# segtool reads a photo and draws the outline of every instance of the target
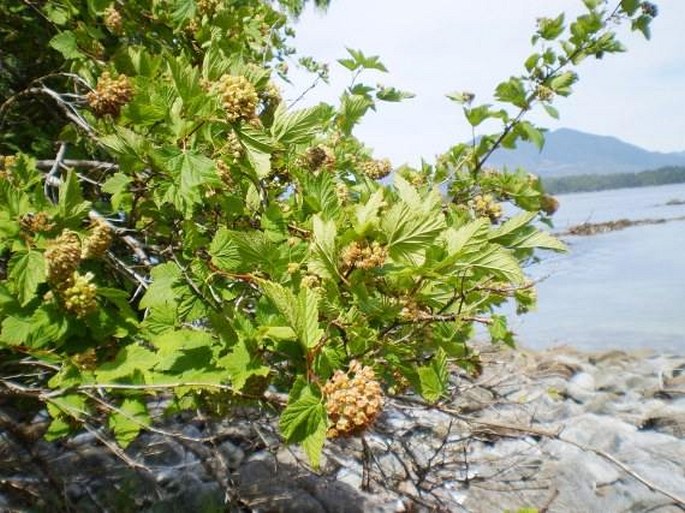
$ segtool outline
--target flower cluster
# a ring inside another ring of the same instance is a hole
[[[123,22],[122,17],[118,10],[113,5],[106,8],[104,12],[104,23],[107,29],[113,34],[118,35],[122,33],[123,29]]]
[[[313,274],[305,274],[302,278],[300,284],[301,288],[318,289],[321,285],[321,279],[317,275]]]
[[[331,423],[327,435],[330,438],[356,435],[361,433],[370,427],[376,419],[382,409],[383,399],[381,387],[372,368],[363,366],[357,361],[351,361],[348,373],[338,370],[325,384],[322,389],[325,398],[328,417]]]
[[[333,169],[335,165],[335,157],[329,148],[319,145],[307,149],[303,157],[303,161],[304,167],[313,172],[319,171],[323,169],[328,170]]]
[[[335,186],[335,193],[340,203],[344,205],[348,203],[350,199],[350,192],[348,187],[343,183],[338,182]]]
[[[118,115],[122,107],[130,101],[133,95],[133,88],[127,75],[121,75],[116,78],[112,78],[109,72],[104,72],[99,79],[95,89],[87,94],[86,98],[89,105],[95,114],[100,117],[108,114],[114,116]]]
[[[50,284],[58,289],[63,288],[72,278],[74,273],[79,265],[81,260],[81,244],[77,234],[69,230],[63,230],[60,236],[50,242],[45,253],[47,280]]]
[[[367,270],[383,266],[387,258],[388,254],[387,249],[375,241],[370,244],[357,242],[355,241],[346,247],[342,253],[342,264],[345,269],[357,268]]]
[[[497,203],[489,193],[484,195],[477,195],[468,203],[475,211],[478,216],[490,218],[493,222],[497,220],[501,217],[503,212],[502,207],[499,203]]]
[[[0,170],[7,171],[8,171],[13,167],[16,162],[16,157],[11,155],[0,155]]]
[[[536,97],[541,101],[545,102],[553,100],[554,95],[554,91],[550,88],[546,86],[542,85],[537,85],[535,92]]]
[[[81,318],[87,315],[95,310],[97,306],[96,298],[97,288],[91,281],[94,277],[92,273],[87,273],[84,275],[74,272],[66,287],[58,292],[65,308],[68,312],[73,313],[76,317]]]
[[[384,178],[390,174],[392,170],[391,162],[387,159],[383,159],[381,160],[370,160],[365,162],[360,165],[361,171],[367,176],[372,179],[376,180]]]
[[[402,308],[400,312],[400,318],[406,321],[414,322],[419,320],[425,317],[426,315],[421,309],[417,302],[413,298],[404,297],[406,298],[401,298],[399,302]]]
[[[216,11],[220,4],[220,0],[196,0],[197,10],[199,14],[206,14],[211,15]]]
[[[243,76],[236,76],[225,73],[215,85],[215,89],[219,94],[229,122],[234,122],[244,120],[250,120],[254,118],[257,105],[259,100],[257,92],[254,86],[248,79]]]
[[[93,222],[91,234],[84,240],[81,255],[82,259],[93,258],[99,258],[103,256],[109,247],[112,241],[112,230],[108,224],[102,219],[97,219]]]

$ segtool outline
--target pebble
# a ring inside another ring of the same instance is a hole
[[[522,350],[508,353],[484,351],[484,374],[474,379],[455,369],[453,400],[435,408],[418,406],[415,396],[387,400],[385,410],[363,445],[358,437],[327,442],[321,470],[313,471],[303,464],[306,459],[297,447],[283,447],[276,435],[276,420],[244,408],[231,419],[196,419],[190,413],[164,419],[162,429],[183,434],[185,438],[174,438],[151,432],[142,433],[126,450],[126,455],[146,468],[133,470],[88,432],[58,442],[35,441],[30,455],[16,448],[10,433],[0,431],[0,512],[33,508],[53,511],[55,500],[68,501],[71,510],[101,512],[100,504],[148,513],[169,513],[185,511],[287,513],[390,513],[432,511],[476,513],[500,513],[525,508],[545,509],[551,513],[672,512],[683,510],[661,492],[651,490],[605,456],[609,455],[661,488],[675,495],[685,495],[685,358],[644,353],[634,354],[619,351],[585,354],[566,347],[535,353]],[[46,467],[60,486],[58,495],[48,482]],[[201,441],[214,434],[218,442]]]

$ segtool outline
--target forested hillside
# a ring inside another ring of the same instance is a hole
[[[543,182],[547,191],[553,194],[559,194],[577,192],[585,192],[624,188],[643,187],[679,183],[685,183],[685,167],[670,166],[654,170],[635,173],[599,174],[591,174],[562,177],[543,178]]]

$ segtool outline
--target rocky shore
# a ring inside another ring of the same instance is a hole
[[[661,224],[674,221],[684,221],[685,217],[681,217],[631,220],[629,219],[622,219],[611,221],[595,223],[587,222],[572,226],[565,231],[558,234],[560,236],[589,236],[616,231],[622,230],[629,227],[635,226]]]
[[[294,512],[300,513],[436,511],[478,513],[504,513],[530,508],[549,513],[668,513],[685,511],[685,358],[644,352],[631,354],[615,351],[588,355],[565,347],[541,352],[482,348],[483,373],[476,378],[454,369],[450,397],[431,407],[411,395],[389,399],[375,429],[363,437],[329,442],[320,471],[308,469],[299,450],[281,445],[273,420],[248,409],[238,410],[232,418],[217,421],[190,414],[178,415],[142,435],[123,452],[111,445],[105,432],[92,429],[64,441],[48,443],[38,439],[42,418],[24,420],[0,401],[0,511],[157,512]]]

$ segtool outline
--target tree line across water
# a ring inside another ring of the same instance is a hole
[[[548,178],[543,177],[544,188],[551,194],[560,194],[578,192],[588,192],[623,188],[644,187],[680,183],[685,183],[685,166],[668,166],[662,168],[634,173],[625,173],[601,175],[593,174],[587,174],[571,176]]]

